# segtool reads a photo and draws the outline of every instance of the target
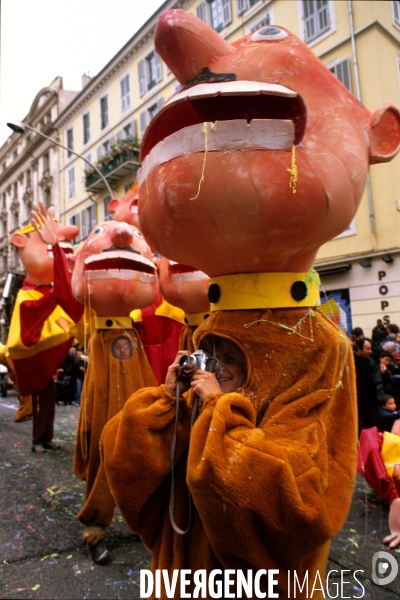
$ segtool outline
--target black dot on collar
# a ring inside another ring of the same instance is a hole
[[[221,292],[219,285],[216,283],[214,283],[210,285],[208,292],[208,298],[211,303],[216,303],[218,302],[220,298]]]
[[[188,320],[185,316],[184,320],[185,324],[188,324]]]
[[[208,313],[204,315],[204,320],[208,318],[210,315],[209,313]]]
[[[306,284],[302,281],[295,281],[291,287],[291,294],[294,300],[299,301],[304,300],[306,297],[308,293],[308,289]]]
[[[107,327],[112,327],[113,323],[113,320],[111,319],[107,319],[105,323]]]

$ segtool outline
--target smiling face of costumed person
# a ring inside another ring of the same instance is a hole
[[[132,355],[132,348],[130,340],[128,338],[121,336],[116,339],[113,343],[111,352],[114,357],[119,360],[125,360],[129,359]]]

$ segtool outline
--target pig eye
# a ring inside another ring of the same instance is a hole
[[[102,227],[97,227],[93,230],[93,234],[96,235],[98,235],[104,232],[104,228]]]
[[[254,41],[265,41],[278,40],[286,38],[288,34],[286,31],[278,27],[272,26],[268,26],[262,28],[258,30],[252,35],[251,40]]]
[[[140,238],[143,238],[143,234],[138,230],[134,230],[134,235],[135,235]]]

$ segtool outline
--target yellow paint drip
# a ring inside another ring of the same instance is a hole
[[[297,166],[295,160],[295,148],[294,144],[292,147],[291,160],[291,168],[286,170],[290,173],[290,177],[289,186],[292,189],[293,193],[296,193],[296,187],[298,175],[298,171]]]
[[[204,176],[206,160],[207,156],[208,148],[208,123],[204,122],[202,128],[202,132],[204,136],[205,144],[204,153],[204,157],[202,171],[198,187],[198,191],[195,197],[189,199],[192,201],[198,198],[198,197],[200,193],[201,185],[204,180]],[[215,124],[214,123],[211,127],[213,131],[215,128]]]

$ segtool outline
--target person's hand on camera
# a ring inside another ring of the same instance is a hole
[[[209,394],[221,393],[221,388],[219,383],[216,378],[216,374],[214,372],[210,372],[201,370],[197,370],[193,376],[190,384],[193,390],[197,395],[202,403],[205,401]]]
[[[174,360],[173,364],[169,366],[166,377],[165,384],[165,388],[167,392],[174,396],[176,393],[176,387],[178,381],[179,383],[179,391],[180,395],[187,391],[190,386],[190,378],[182,377],[178,379],[179,371],[179,361],[182,356],[188,354],[188,350],[178,351],[178,352]]]

